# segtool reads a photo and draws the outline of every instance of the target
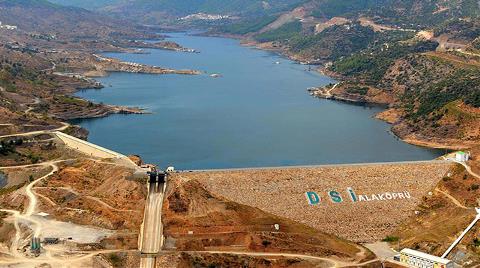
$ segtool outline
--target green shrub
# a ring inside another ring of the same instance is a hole
[[[238,23],[226,25],[226,26],[221,27],[221,31],[226,33],[243,35],[249,33],[256,32],[260,30],[277,19],[279,17],[277,16],[264,16],[255,19],[251,19],[248,21],[243,21]]]
[[[383,239],[381,240],[384,242],[388,242],[390,243],[399,241],[399,237],[393,236],[388,236]]]
[[[369,89],[368,87],[353,86],[351,87],[346,88],[346,92],[352,94],[366,95],[367,94]]]
[[[447,176],[444,177],[441,179],[445,182],[450,181],[453,179]]]
[[[293,22],[287,23],[276,29],[272,30],[259,34],[254,37],[256,41],[263,42],[269,42],[278,40],[282,40],[289,39],[299,34],[302,30],[302,26],[301,22],[297,20]]]
[[[107,255],[108,260],[109,260],[113,267],[122,267],[122,259],[117,254],[113,253]]]

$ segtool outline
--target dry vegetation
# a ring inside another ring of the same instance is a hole
[[[138,231],[143,217],[143,207],[146,194],[144,187],[141,182],[130,181],[125,178],[131,174],[131,170],[116,165],[90,160],[80,160],[73,165],[64,166],[53,176],[37,186],[37,192],[53,202],[42,202],[41,209],[50,213],[62,221],[69,221],[80,224],[97,226],[109,229]],[[64,208],[74,208],[69,210]]]
[[[474,208],[479,206],[479,199],[478,199],[480,180],[467,173],[462,165],[456,165],[449,170],[450,176],[445,176],[437,186],[437,190],[430,196],[425,196],[417,209],[419,215],[413,215],[400,226],[391,236],[400,238],[398,244],[401,248],[406,247],[417,249],[436,255],[441,255],[470,223],[476,215]],[[465,237],[460,244],[448,257],[452,259],[460,252],[466,253],[465,258],[459,262],[466,267],[471,267],[480,263],[478,256],[480,249],[480,243],[477,238],[480,234],[480,229],[477,224]],[[479,152],[479,147],[471,149],[475,158],[468,163],[478,172],[479,161],[476,156]],[[396,247],[397,243],[391,244]]]

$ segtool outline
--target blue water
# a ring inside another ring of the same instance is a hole
[[[144,107],[153,114],[147,115],[116,115],[105,118],[83,120],[76,122],[90,131],[90,141],[125,154],[139,154],[146,162],[158,164],[162,167],[172,165],[180,169],[196,169],[340,163],[416,160],[432,159],[439,155],[438,151],[412,146],[397,140],[389,131],[389,125],[373,118],[380,108],[371,108],[312,98],[305,90],[309,87],[323,85],[334,81],[313,71],[308,71],[306,66],[298,64],[272,53],[240,46],[238,41],[230,39],[192,36],[181,33],[171,34],[171,40],[202,52],[197,54],[157,50],[149,50],[150,54],[126,54],[110,53],[105,55],[125,60],[178,69],[196,69],[209,73],[196,76],[174,75],[155,75],[116,73],[98,80],[108,87],[101,90],[87,90],[79,92],[78,96],[97,102]],[[221,73],[223,78],[211,78],[210,73]]]

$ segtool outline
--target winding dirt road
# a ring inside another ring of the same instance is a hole
[[[0,140],[2,138],[17,137],[21,137],[34,135],[49,134],[58,131],[62,131],[66,129],[71,125],[62,121],[62,126],[58,128],[50,130],[45,130],[33,131],[29,132],[12,134],[4,135],[0,136]]]
[[[474,209],[472,208],[467,207],[462,204],[454,197],[448,193],[439,189],[435,189],[435,191],[440,193],[444,195],[446,197],[451,200],[453,204],[454,204],[458,207],[464,209]]]
[[[19,226],[21,222],[30,222],[34,226],[32,230],[34,238],[41,236],[42,224],[34,218],[32,216],[37,208],[38,200],[33,188],[37,183],[49,177],[59,170],[57,164],[69,160],[60,160],[58,161],[50,161],[39,164],[38,166],[51,167],[52,170],[47,174],[35,180],[26,186],[25,193],[29,200],[28,205],[24,213],[18,211],[6,209],[0,209],[2,211],[12,214],[16,231],[15,237],[10,248],[10,253],[17,258],[26,258],[18,252],[18,249],[21,245],[22,232]]]

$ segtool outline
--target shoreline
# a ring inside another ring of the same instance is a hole
[[[372,106],[385,108],[385,110],[376,114],[375,118],[384,121],[390,125],[390,131],[400,140],[408,144],[431,149],[462,150],[468,149],[476,145],[474,142],[470,143],[458,140],[439,140],[434,137],[423,137],[419,138],[415,133],[411,133],[405,137],[394,131],[394,126],[400,122],[393,122],[380,116],[381,113],[387,111],[391,103],[384,103],[365,100],[360,100],[352,98],[346,98],[332,94],[333,95],[328,95],[320,96],[310,93],[311,96],[336,101],[347,103],[351,105]],[[298,57],[287,52],[281,47],[276,48],[263,45],[260,43],[251,39],[243,40],[239,36],[240,44],[246,46],[261,50],[273,52],[279,55],[295,62],[298,64],[304,64],[317,66],[316,71],[321,74],[336,80],[340,83],[352,81],[349,78],[327,69],[319,63],[314,63],[298,59]],[[403,120],[399,116],[399,121]],[[227,36],[226,38],[231,38]]]
[[[55,72],[55,69],[50,70],[50,74],[60,77],[65,77],[78,79],[82,84],[64,92],[68,96],[81,102],[89,103],[89,107],[76,107],[72,107],[68,113],[64,111],[59,111],[51,113],[60,120],[91,119],[106,117],[113,114],[151,114],[146,108],[98,103],[94,103],[87,99],[76,96],[75,93],[84,90],[102,89],[105,86],[94,78],[106,77],[113,73],[134,73],[141,74],[164,75],[172,74],[183,75],[202,75],[201,71],[188,69],[184,70],[179,70],[144,64],[123,61],[117,58],[107,57],[93,53],[89,55],[89,64],[80,66],[82,67],[76,72]],[[135,53],[130,51],[117,51],[117,53]],[[96,52],[99,53],[108,53],[109,51]],[[161,48],[153,48],[161,50]]]
[[[348,77],[344,77],[336,73],[326,70],[323,66],[318,63],[314,63],[302,61],[293,55],[290,54],[280,47],[276,48],[273,47],[263,46],[259,43],[253,40],[247,39],[243,39],[242,36],[216,33],[207,33],[195,34],[192,35],[196,35],[210,37],[218,37],[239,40],[239,44],[242,46],[249,47],[255,49],[272,52],[280,56],[298,63],[296,64],[319,66],[315,69],[319,73],[339,81],[339,83],[348,81]],[[452,145],[445,144],[440,141],[432,141],[425,138],[424,139],[416,137],[403,137],[394,131],[395,123],[378,116],[381,112],[374,117],[375,119],[381,120],[389,124],[391,133],[397,138],[405,143],[421,147],[433,149],[445,149],[452,150],[469,148],[469,145],[461,145],[456,142]],[[388,103],[379,103],[367,101],[368,100],[361,101],[354,99],[343,98],[333,95],[325,99],[343,102],[353,105],[383,107],[385,112],[388,109],[389,105]],[[140,109],[141,111],[137,114],[144,114],[144,110]],[[106,76],[110,71],[106,71]],[[124,108],[131,108],[129,107],[121,107]]]

